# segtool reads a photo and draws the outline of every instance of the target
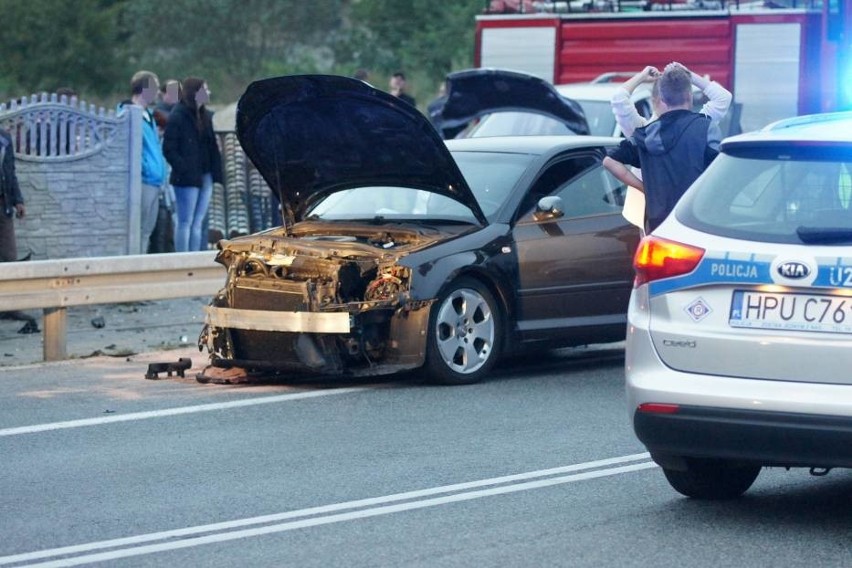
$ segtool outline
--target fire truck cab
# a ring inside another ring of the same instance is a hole
[[[491,2],[485,13],[476,18],[475,66],[520,70],[558,84],[589,81],[608,72],[637,72],[647,65],[662,67],[675,60],[696,72],[714,79],[733,92],[735,113],[744,131],[758,129],[775,120],[803,114],[852,108],[852,36],[852,0],[814,0],[804,3],[793,0],[730,3],[704,0],[648,0],[643,2],[579,0],[550,2]]]

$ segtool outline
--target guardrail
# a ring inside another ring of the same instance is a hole
[[[214,261],[215,251],[197,252],[30,261],[0,264],[0,311],[44,309],[43,339],[44,360],[53,361],[67,358],[67,308],[75,306],[214,295],[225,283],[226,269]]]

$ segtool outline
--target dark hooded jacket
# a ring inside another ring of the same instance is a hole
[[[15,214],[15,206],[24,202],[17,178],[15,168],[14,150],[10,134],[4,130],[0,129],[0,155],[2,155],[2,162],[0,162],[0,195],[2,195],[4,209],[1,214],[11,217]]]
[[[679,199],[717,155],[721,136],[718,126],[706,115],[686,110],[673,110],[664,114],[657,120],[637,129],[632,136],[622,141],[620,145],[609,153],[610,157],[624,164],[641,168],[643,184],[645,189],[647,227],[649,231],[657,227],[673,209]]]
[[[198,128],[195,118],[195,111],[179,101],[175,106],[169,116],[163,138],[163,154],[171,166],[170,183],[175,186],[201,187],[203,174],[210,173],[214,182],[222,183],[223,177],[221,153],[218,147],[212,124],[212,113],[205,111],[202,127]]]

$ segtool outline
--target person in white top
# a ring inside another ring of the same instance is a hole
[[[610,101],[613,113],[619,126],[625,137],[631,136],[636,129],[644,126],[658,117],[663,112],[656,81],[662,74],[656,67],[648,66],[623,83],[613,94]],[[710,117],[713,121],[718,123],[728,111],[732,101],[732,94],[720,84],[689,70],[692,84],[699,88],[708,100],[699,112]],[[634,188],[628,188],[623,214],[628,221],[642,228],[644,224],[644,195]],[[631,98],[634,90],[641,85],[653,81],[651,101],[653,116],[646,118],[639,114]],[[634,174],[641,180],[641,173],[638,169],[632,168]]]

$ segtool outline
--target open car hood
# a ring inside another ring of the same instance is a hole
[[[277,192],[288,214],[297,222],[316,200],[340,190],[365,186],[396,186],[420,189],[450,197],[469,207],[480,222],[486,224],[486,219],[459,169],[440,136],[425,117],[414,107],[361,81],[342,76],[300,75],[273,78],[252,82],[239,100],[236,112],[237,136],[245,152],[273,191]]]
[[[450,73],[446,77],[446,97],[443,105],[436,105],[430,109],[430,118],[437,129],[452,129],[462,126],[479,117],[495,112],[516,111],[542,114],[563,122],[569,129],[578,134],[589,134],[590,130],[582,107],[575,101],[560,95],[552,85],[543,79],[520,72],[488,68],[477,68]]]

